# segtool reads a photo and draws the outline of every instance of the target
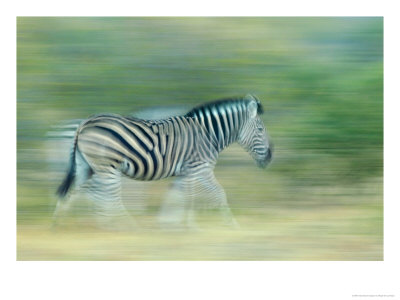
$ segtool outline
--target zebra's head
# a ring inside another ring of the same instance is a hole
[[[259,167],[264,168],[268,165],[272,158],[272,143],[270,142],[268,134],[265,126],[259,115],[263,113],[263,109],[259,100],[255,96],[251,95],[248,95],[245,97],[247,109],[247,115],[242,128],[239,134],[238,142],[245,150],[249,152]]]

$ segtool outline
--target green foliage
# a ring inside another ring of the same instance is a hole
[[[221,97],[254,93],[258,95],[266,109],[265,120],[275,145],[275,161],[270,170],[293,179],[296,185],[307,179],[309,184],[331,182],[335,180],[348,182],[382,174],[383,138],[383,18],[18,18],[17,29],[18,152],[24,141],[43,137],[49,127],[63,119],[84,118],[94,113],[111,112],[126,114],[147,106],[185,104],[194,105]],[[323,173],[317,166],[324,166]]]

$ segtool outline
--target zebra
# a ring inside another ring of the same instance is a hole
[[[159,217],[160,224],[167,225],[195,227],[195,200],[198,195],[205,194],[210,196],[212,205],[219,210],[225,223],[234,227],[238,226],[228,204],[225,191],[216,179],[213,172],[219,153],[231,144],[237,141],[253,158],[259,167],[265,168],[272,159],[272,146],[266,128],[259,115],[263,113],[261,102],[252,94],[244,97],[223,99],[203,104],[194,108],[184,115],[158,120],[146,120],[133,117],[125,117],[114,114],[97,114],[81,123],[75,133],[67,174],[57,191],[59,198],[55,212],[55,220],[64,199],[73,186],[78,187],[83,186],[95,202],[99,219],[109,216],[124,217],[129,216],[120,198],[121,176],[126,176],[135,180],[152,181],[174,176],[173,185],[162,205]]]

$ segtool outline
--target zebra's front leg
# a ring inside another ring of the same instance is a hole
[[[166,195],[163,200],[160,211],[158,217],[158,221],[162,229],[182,229],[185,210],[184,195],[182,189],[181,183],[181,179],[177,178],[172,184]]]
[[[238,223],[234,217],[228,204],[226,194],[223,188],[216,179],[212,170],[207,170],[201,175],[202,192],[206,195],[210,202],[209,203],[211,207],[218,209],[224,223],[224,224],[229,226],[233,228],[239,229],[240,227]]]
[[[95,209],[95,216],[97,221],[97,225],[102,228],[108,230],[117,230],[128,231],[136,228],[136,224],[126,209],[121,198],[121,175],[116,172],[114,173],[97,173],[93,175],[91,183],[87,190],[89,197],[93,200]]]
[[[190,177],[184,176],[186,177],[179,177],[174,181],[165,198],[162,204],[158,219],[161,227],[165,229],[176,229],[180,230],[186,227],[190,229],[197,229],[195,218],[195,204],[193,182]]]
[[[197,190],[198,180],[196,177],[192,178],[193,177],[187,177],[185,181],[185,188],[184,186],[185,194],[185,198],[186,216],[185,214],[186,220],[186,225],[188,229],[196,231],[199,230],[196,220],[196,204],[195,202],[198,195]]]

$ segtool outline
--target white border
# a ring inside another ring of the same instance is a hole
[[[118,0],[112,1],[92,1],[72,0],[65,2],[55,2],[47,0],[28,1],[24,0],[15,4],[14,15],[23,16],[42,16],[46,15],[53,16],[382,16],[386,13],[391,12],[388,5],[377,4],[375,1],[362,1],[338,0],[330,2],[325,1],[309,0],[297,1],[289,0],[276,1],[270,2],[259,0],[236,1],[230,0],[213,0],[193,1],[175,0],[163,1],[159,0],[137,1]]]
[[[2,140],[2,155],[7,168],[2,173],[2,187],[6,189],[1,212],[2,245],[1,252],[1,299],[161,299],[166,298],[183,299],[352,299],[351,294],[396,294],[395,300],[400,298],[399,283],[395,281],[399,268],[398,218],[399,210],[398,175],[399,166],[398,153],[398,116],[399,54],[398,31],[399,25],[396,7],[374,1],[336,1],[331,3],[323,1],[287,1],[273,4],[262,1],[221,1],[190,2],[186,1],[153,1],[140,4],[128,1],[89,2],[77,1],[60,2],[54,1],[19,1],[2,13],[1,25],[2,53],[1,57],[2,67],[3,104],[2,133],[6,135]],[[15,66],[16,16],[33,16],[50,15],[66,16],[75,15],[96,15],[119,16],[125,15],[218,16],[225,15],[254,16],[261,15],[294,16],[300,15],[311,16],[325,15],[336,16],[385,16],[385,201],[385,262],[98,262],[16,262],[15,243],[15,170],[15,147],[8,147],[4,145],[16,145],[16,130],[9,124],[15,124],[15,77]]]

